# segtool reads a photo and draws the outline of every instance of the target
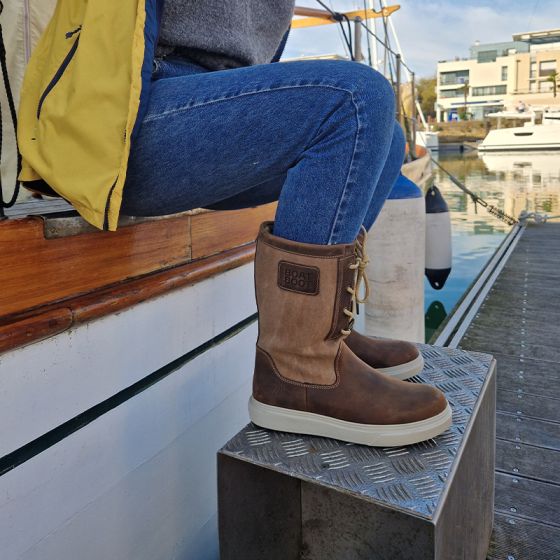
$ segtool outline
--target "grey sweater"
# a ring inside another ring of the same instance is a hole
[[[159,39],[155,56],[163,56],[172,53],[184,56],[212,70],[226,69],[270,62],[291,22],[295,0],[165,0]]]

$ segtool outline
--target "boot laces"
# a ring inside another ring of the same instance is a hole
[[[349,286],[345,289],[353,296],[351,300],[352,304],[351,310],[345,307],[343,310],[344,314],[349,318],[348,329],[341,329],[342,335],[346,336],[350,334],[352,329],[355,317],[357,313],[358,304],[364,304],[368,300],[370,292],[368,277],[365,273],[369,260],[366,249],[367,230],[361,225],[361,230],[363,234],[363,240],[361,244],[358,237],[355,242],[355,251],[356,261],[348,267],[355,271],[353,286]],[[360,297],[360,291],[363,285],[363,295]]]

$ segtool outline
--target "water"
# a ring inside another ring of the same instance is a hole
[[[542,212],[554,216],[560,215],[560,156],[558,152],[492,154],[484,155],[471,152],[463,153],[439,153],[438,161],[472,191],[510,215],[517,217],[522,210]],[[446,200],[451,212],[452,228],[453,268],[444,288],[437,292],[425,281],[426,339],[427,341],[468,288],[511,228],[491,215],[483,208],[476,209],[471,199],[454,185],[440,169],[434,169],[434,184],[438,186]]]

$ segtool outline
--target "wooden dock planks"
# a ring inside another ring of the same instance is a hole
[[[560,331],[560,223],[549,223],[541,226],[528,226],[476,317],[461,341],[460,348],[492,353],[497,360],[497,398],[496,491],[494,533],[488,556],[490,560],[557,560],[560,556],[560,519],[557,512],[560,499]]]

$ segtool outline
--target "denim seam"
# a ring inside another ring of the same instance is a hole
[[[326,244],[333,244],[333,240],[338,234],[339,225],[342,220],[343,212],[342,208],[345,202],[347,192],[347,188],[350,182],[350,177],[353,170],[355,157],[361,130],[361,124],[359,116],[359,109],[353,95],[353,91],[346,90],[350,95],[355,112],[356,122],[356,132],[353,152],[348,171],[344,187],[342,191],[336,211],[329,237]]]
[[[153,115],[147,116],[144,119],[142,124],[157,120],[179,113],[185,112],[191,109],[197,108],[234,99],[254,95],[260,93],[266,93],[278,91],[310,87],[313,88],[326,88],[344,92],[349,94],[357,112],[357,107],[351,90],[326,84],[296,84],[298,85],[284,86],[257,90],[214,99],[209,101],[181,107]]]

